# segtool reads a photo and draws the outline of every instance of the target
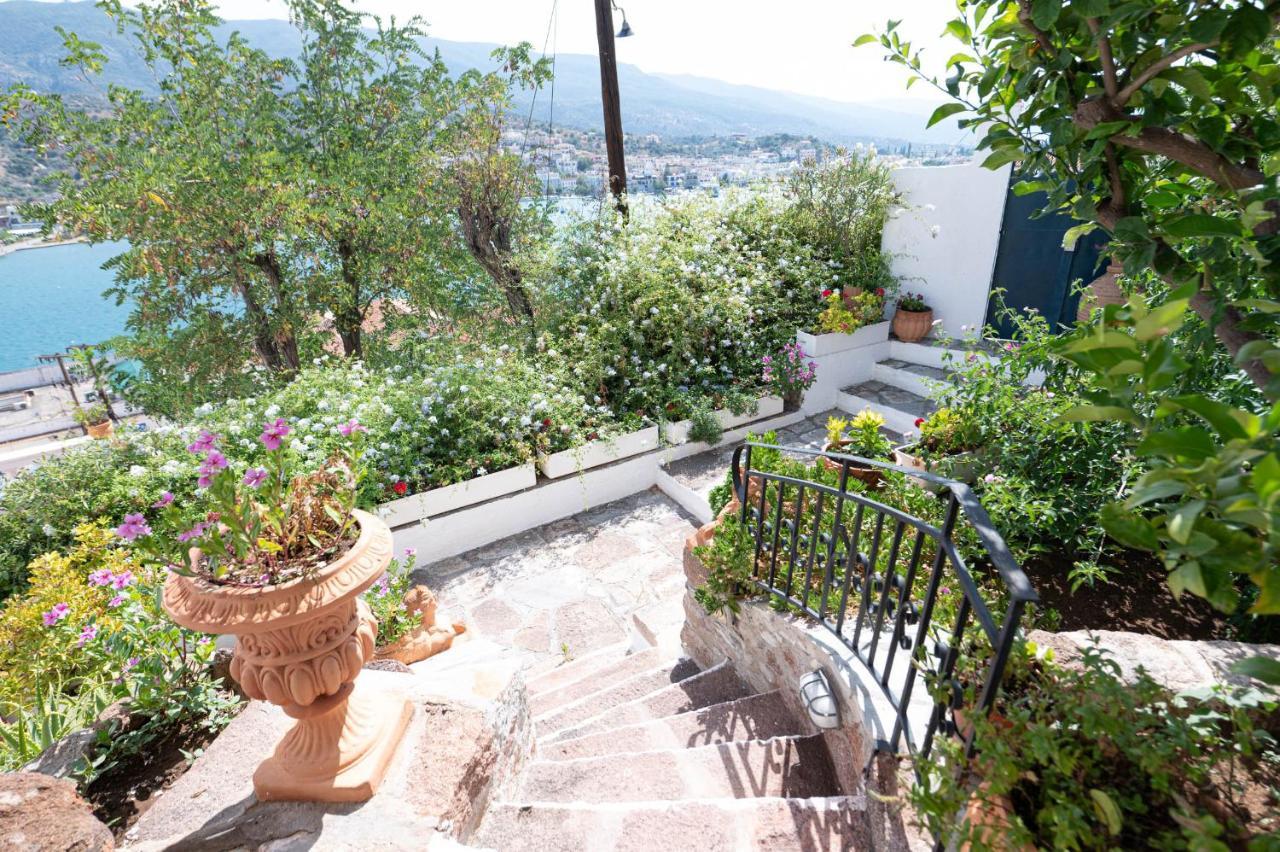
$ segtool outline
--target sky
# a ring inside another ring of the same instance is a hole
[[[889,17],[903,20],[899,31],[942,61],[954,51],[939,34],[956,8],[951,0],[627,0],[621,4],[636,35],[617,41],[618,59],[651,72],[694,75],[844,101],[867,102],[911,98],[929,98],[928,87],[918,85],[906,92],[905,68],[885,63],[878,44],[853,49],[851,43],[861,33],[881,30]],[[527,40],[540,50],[547,37],[553,7],[557,10],[550,43],[560,53],[596,53],[593,0],[357,0],[356,8],[383,16],[423,16],[433,36],[450,40],[512,44]],[[224,0],[218,5],[224,18],[285,18],[285,5],[279,0]],[[615,27],[621,24],[621,15],[615,12]]]

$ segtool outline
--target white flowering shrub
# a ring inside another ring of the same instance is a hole
[[[733,194],[718,200],[699,195],[659,204],[635,204],[625,226],[612,210],[569,233],[552,274],[557,315],[540,341],[540,350],[569,369],[581,387],[590,388],[615,412],[673,420],[684,419],[705,402],[716,408],[762,394],[762,359],[793,339],[796,329],[813,327],[821,307],[821,291],[851,283],[846,265],[818,246],[800,239],[789,197],[778,188],[761,193]]]

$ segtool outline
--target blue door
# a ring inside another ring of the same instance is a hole
[[[1014,335],[1012,325],[997,315],[999,307],[998,297],[1002,295],[1006,306],[1017,309],[1035,308],[1048,319],[1054,332],[1074,324],[1079,301],[1079,293],[1073,293],[1075,282],[1091,283],[1104,268],[1106,258],[1100,253],[1108,238],[1100,229],[1078,240],[1073,251],[1063,250],[1062,242],[1067,230],[1080,223],[1072,217],[1062,214],[1036,216],[1046,203],[1046,195],[1042,192],[1018,197],[1011,189],[1007,195],[1000,241],[993,275],[992,290],[986,320],[1002,338]]]

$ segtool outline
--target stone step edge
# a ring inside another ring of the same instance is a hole
[[[547,691],[538,687],[539,682],[549,679],[554,675],[564,676],[565,672],[579,675],[550,688],[558,689],[575,683],[599,669],[587,667],[589,663],[595,663],[602,659],[609,658],[601,667],[623,659],[631,654],[631,644],[627,639],[601,648],[595,649],[582,656],[573,659],[559,666],[537,674],[526,681],[526,689],[531,692]]]
[[[622,680],[610,684],[579,699],[533,717],[532,721],[536,724],[570,708],[584,704],[598,698],[603,694],[623,687],[655,673],[665,670],[673,671],[680,665],[686,662],[696,667],[695,663],[688,656],[682,656],[674,660],[646,669]],[[614,707],[643,700],[653,694],[669,687],[681,684],[703,675],[713,669],[699,670],[679,681],[672,681],[628,701],[622,702]],[[598,718],[601,714],[596,714],[583,722]]]
[[[684,680],[669,685],[613,707],[599,714],[582,720],[567,728],[558,729],[536,734],[537,738],[546,737],[548,742],[558,743],[569,738],[561,738],[560,734],[568,730],[576,730],[592,724],[623,708],[639,704],[662,692],[666,689],[685,684],[700,678],[709,677],[727,670],[740,680],[730,661],[726,659],[715,665],[699,672]],[[627,723],[627,725],[621,725],[590,732],[596,733],[628,726],[635,723]],[[664,716],[653,717],[650,721],[682,715],[681,712]],[[534,721],[536,731],[537,720]],[[725,702],[716,702],[717,705]]]
[[[664,663],[660,650],[654,647],[647,647],[625,655],[596,669],[586,676],[565,685],[545,690],[528,689],[531,705],[555,699],[558,695],[577,688],[588,680],[616,670],[616,669],[642,656],[653,658],[645,667],[621,679],[606,684],[569,702],[562,702],[562,707],[622,683],[634,676],[650,672]]]
[[[593,732],[576,737],[556,740],[553,744],[558,747],[572,744],[587,739],[622,732],[655,724],[678,720],[687,717],[691,717],[731,705],[775,695],[782,696],[782,690],[778,689],[720,702],[700,708],[644,722],[633,723],[602,731]],[[746,742],[746,740],[732,740],[724,742]],[[625,752],[610,752],[609,754],[622,754]],[[801,722],[796,721],[797,726],[801,726]],[[713,742],[706,745],[715,745]],[[563,762],[558,759],[554,762]],[[804,735],[798,733],[794,736]]]
[[[815,741],[822,739],[822,734],[815,733],[778,736],[762,739],[736,740],[683,748],[648,749],[624,752],[612,752],[608,754],[549,760],[536,757],[525,765],[526,769],[535,766],[568,766],[590,762],[604,763],[632,757],[662,754],[668,754],[697,759],[706,754],[724,749],[758,746],[776,742],[795,742],[803,740]],[[562,741],[557,741],[555,745],[560,745]]]
[[[882,415],[888,428],[900,434],[915,430],[916,415],[891,406],[868,399],[842,389],[837,395],[837,407],[848,414],[855,415],[868,408]]]
[[[591,803],[512,799],[492,803],[489,812],[501,808],[515,809],[570,810],[584,810],[606,812],[627,812],[645,810],[665,810],[682,805],[714,806],[726,810],[746,810],[785,803],[805,803],[829,808],[846,806],[865,811],[867,804],[866,794],[848,795],[804,797],[763,796],[750,798],[696,797],[667,800],[644,800]]]

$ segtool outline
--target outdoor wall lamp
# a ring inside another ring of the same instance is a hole
[[[622,24],[616,36],[618,38],[631,37],[634,33],[627,20],[625,10],[620,7],[615,3],[612,3],[613,8],[619,11],[622,15]]]
[[[803,675],[800,679],[800,697],[814,725],[820,729],[834,729],[840,727],[839,704],[825,674],[820,668]]]

